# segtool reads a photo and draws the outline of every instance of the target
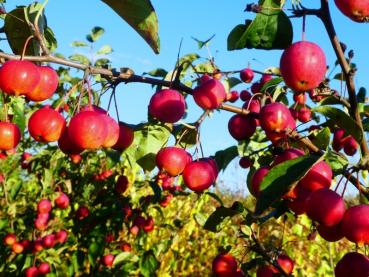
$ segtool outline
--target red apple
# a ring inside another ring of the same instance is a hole
[[[50,248],[54,247],[55,243],[56,243],[55,239],[55,235],[53,234],[48,234],[50,235],[45,235],[47,236],[42,237],[42,244],[44,248]]]
[[[294,265],[294,261],[288,256],[284,254],[281,254],[277,257],[277,261],[279,265],[283,270],[283,271],[289,275],[291,275],[293,271]]]
[[[258,267],[256,274],[256,277],[271,277],[276,276],[276,275],[279,271],[273,266],[271,265],[265,265]]]
[[[40,75],[38,67],[34,64],[28,61],[24,60],[11,60],[4,63],[0,69],[0,89],[5,93],[11,95],[25,95],[34,90],[38,84],[40,80]]]
[[[70,154],[75,155],[80,154],[83,150],[83,149],[76,146],[69,136],[68,127],[66,127],[63,132],[61,136],[58,141],[58,146],[61,151],[66,154]]]
[[[72,163],[77,164],[79,164],[81,162],[82,158],[83,157],[79,154],[70,154],[69,156],[72,162]]]
[[[118,141],[120,132],[120,128],[117,122],[107,114],[102,114],[101,116],[105,122],[105,125],[107,129],[107,134],[105,139],[103,143],[102,142],[102,147],[108,148],[114,146]]]
[[[132,248],[130,244],[125,242],[120,244],[120,249],[124,252],[131,252]]]
[[[306,96],[305,92],[296,92],[298,93],[294,93],[293,98],[293,99],[297,104],[304,105],[306,101]]]
[[[362,254],[354,252],[350,252],[345,254],[341,260],[337,263],[334,271],[335,275],[335,277],[365,277],[369,276],[369,257],[365,256]]]
[[[334,131],[333,139],[333,143],[332,146],[334,150],[338,152],[343,148],[344,136],[345,132],[344,129],[341,128]]]
[[[14,242],[11,247],[13,252],[17,254],[19,254],[23,252],[24,251],[24,247],[22,243],[18,242]]]
[[[239,164],[241,168],[247,169],[248,168],[252,165],[252,162],[249,157],[243,156],[245,157],[241,157],[240,161],[239,159]]]
[[[102,264],[107,267],[112,267],[114,262],[114,258],[115,259],[114,255],[110,254],[103,256],[102,259]]]
[[[56,204],[58,208],[62,209],[66,209],[69,205],[69,198],[65,193],[61,192],[60,192],[59,196],[55,199],[55,204]]]
[[[174,123],[181,119],[185,112],[185,100],[182,94],[175,90],[171,89],[164,89],[155,93],[151,98],[148,108],[150,115],[158,119],[163,122],[170,123]]]
[[[299,182],[299,186],[311,191],[314,191],[321,188],[329,188],[331,185],[333,174],[332,170],[329,165],[325,162],[324,161],[320,161],[311,168],[308,172]]]
[[[281,56],[280,65],[280,72],[287,86],[288,86],[295,91],[300,92],[307,91],[316,88],[323,81],[327,68],[325,55],[322,49],[317,44],[306,41],[301,41],[293,44],[286,49]]]
[[[228,253],[222,253],[215,257],[212,263],[212,270],[215,276],[220,277],[230,276],[237,271],[237,262],[235,258],[230,254]]]
[[[129,183],[128,178],[124,175],[122,175],[118,177],[115,187],[115,191],[118,193],[122,194],[127,190]]]
[[[262,86],[273,79],[273,76],[270,74],[263,74],[261,80],[260,78],[260,82],[261,86]]]
[[[296,148],[291,148],[287,149],[281,154],[276,157],[274,161],[273,166],[277,165],[283,162],[297,158],[302,156],[305,154],[304,151],[301,150]]]
[[[260,185],[265,176],[267,175],[270,169],[269,166],[265,166],[261,167],[255,171],[251,179],[251,185],[252,186],[248,187],[250,192],[253,196],[258,197],[260,193]]]
[[[160,170],[163,170],[171,176],[176,176],[182,173],[187,164],[192,160],[190,155],[183,149],[178,147],[164,147],[157,153],[156,158],[156,164]]]
[[[49,263],[45,262],[43,262],[39,265],[38,270],[40,275],[45,275],[49,273],[50,273],[51,270],[50,267]]]
[[[185,185],[190,189],[196,192],[201,192],[208,188],[215,182],[216,178],[214,174],[214,169],[211,164],[205,161],[192,161],[186,166],[182,174]]]
[[[369,243],[369,205],[361,204],[363,205],[354,206],[348,209],[345,213],[341,224],[343,233],[347,239],[360,245]]]
[[[317,230],[320,236],[325,240],[331,242],[333,242],[341,240],[344,236],[343,232],[342,231],[341,224],[337,224],[329,227],[321,224],[317,226]]]
[[[369,14],[369,1],[367,0],[335,0],[335,3],[340,11],[345,15],[355,22],[368,22]]]
[[[263,86],[264,85],[259,82],[256,82],[252,84],[250,89],[253,95],[254,94],[260,93]]]
[[[242,108],[254,113],[259,113],[261,108],[260,105],[260,104],[259,100],[255,99],[253,101],[252,99],[250,103],[250,100],[246,100],[242,107]]]
[[[250,92],[246,90],[242,90],[240,94],[240,98],[242,101],[246,101],[250,99],[251,99],[252,96]]]
[[[250,138],[255,132],[257,124],[255,119],[249,115],[245,115],[237,114],[231,117],[228,123],[228,128],[229,132],[233,138],[240,141],[240,140],[244,140]]]
[[[60,243],[61,244],[65,243],[68,237],[68,232],[65,230],[59,230],[59,231],[55,233],[55,239],[56,243]]]
[[[46,106],[34,112],[31,116],[28,123],[28,129],[30,134],[36,141],[43,142],[53,142],[59,140],[65,128],[66,124],[65,120],[62,115],[53,109],[49,106]]]
[[[150,215],[145,221],[143,226],[143,230],[147,233],[148,232],[150,232],[154,230],[154,220]]]
[[[326,188],[322,188],[313,192],[310,196],[307,203],[307,214],[311,219],[320,223],[328,227],[334,226],[339,223],[342,219],[344,215],[346,210],[344,201],[342,197],[338,194],[332,190]]]
[[[5,151],[13,149],[17,146],[20,141],[21,137],[21,132],[19,128],[16,124],[9,122],[0,122],[0,150],[4,150]]]
[[[56,90],[58,85],[59,80],[56,71],[52,68],[48,66],[39,66],[38,69],[40,75],[40,79],[36,87],[32,90],[27,93],[26,96],[29,100],[35,101],[40,102],[38,101],[43,101],[50,98]]]
[[[134,132],[132,128],[131,128],[126,124],[122,122],[119,122],[119,137],[117,142],[112,148],[119,151],[122,151],[129,147],[132,143],[134,139]]]
[[[359,146],[359,145],[354,138],[350,135],[344,139],[343,144],[344,151],[348,156],[352,156],[356,153]]]
[[[194,99],[197,105],[204,109],[210,110],[218,108],[226,98],[226,92],[222,83],[219,81],[215,79],[211,79],[207,81],[203,83],[202,83],[194,89],[193,94]]]
[[[254,76],[254,73],[252,69],[250,68],[246,68],[240,71],[240,78],[243,82],[247,83],[249,83],[253,80]]]
[[[87,217],[88,215],[89,217],[89,209],[85,206],[80,206],[76,212],[76,216],[78,220],[81,220]]]
[[[226,100],[232,103],[236,102],[239,98],[240,97],[238,92],[236,91],[231,91],[231,92],[227,94],[227,98]]]
[[[33,267],[28,267],[25,271],[25,276],[28,277],[36,277],[40,276],[40,274],[38,268],[35,266],[31,266]]]
[[[311,120],[311,111],[310,109],[306,107],[302,107],[299,111],[298,109],[298,120],[303,123],[305,123]]]
[[[39,213],[49,213],[51,211],[52,207],[51,202],[47,199],[42,199],[38,202],[37,207],[38,214]]]
[[[263,129],[267,132],[286,132],[287,128],[292,130],[296,128],[295,122],[293,119],[289,109],[283,103],[275,103],[267,104],[261,108],[259,115],[260,124]]]
[[[4,236],[3,241],[3,242],[5,245],[12,246],[17,240],[16,235],[13,233],[8,233],[8,234]]]

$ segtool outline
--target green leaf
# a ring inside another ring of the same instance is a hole
[[[264,178],[260,185],[260,195],[257,200],[255,210],[255,214],[259,215],[272,205],[273,203],[279,199],[293,187],[321,157],[311,155],[309,156],[304,156],[294,159],[286,161],[272,168],[269,172]]]
[[[361,103],[365,103],[366,97],[366,89],[364,87],[360,87],[360,88],[357,94],[357,101]]]
[[[114,257],[115,258],[113,264],[113,266],[115,266],[122,263],[123,262],[132,261],[136,261],[138,260],[137,256],[136,256],[130,252],[123,252]]]
[[[344,82],[346,81],[344,76],[342,72],[341,73],[337,73],[333,78],[333,79],[341,81],[345,81]]]
[[[281,77],[277,77],[279,78],[274,78],[264,84],[260,90],[260,91],[264,92],[265,91],[269,88],[274,87],[281,83],[282,81],[283,83],[283,78]]]
[[[314,144],[321,149],[327,149],[329,145],[330,141],[330,129],[327,127],[325,127],[325,128],[319,131],[314,140]]]
[[[224,81],[228,82],[228,86],[230,89],[239,84],[243,82],[239,79],[234,77],[229,77],[231,78],[228,78]]]
[[[327,96],[329,97],[324,97],[319,103],[320,106],[327,105],[342,105],[342,104],[336,97],[332,96]]]
[[[369,118],[365,118],[362,122],[364,131],[369,132]]]
[[[109,64],[110,64],[110,60],[108,59],[102,58],[104,59],[100,59],[96,60],[95,65],[95,66],[100,67],[105,66]]]
[[[89,59],[84,55],[80,54],[76,54],[69,56],[69,58],[70,60],[78,62],[85,65],[89,65],[90,63]]]
[[[102,243],[92,242],[89,246],[88,252],[88,256],[89,262],[93,265],[95,265],[97,261],[97,258],[103,254],[104,246]]]
[[[142,255],[140,261],[139,260],[139,265],[141,272],[141,274],[145,277],[155,276],[155,271],[159,268],[160,264],[158,260],[156,258],[152,250],[149,250]]]
[[[5,18],[4,26],[4,30],[9,44],[14,54],[21,54],[25,43],[27,39],[33,34],[28,22],[33,23],[38,11],[42,6],[41,4],[35,3],[29,6],[25,7],[20,7],[13,10],[8,13]],[[38,42],[36,39],[32,39],[28,45],[26,51],[26,55],[40,55],[40,47]],[[43,14],[39,18],[38,23],[39,29],[41,33],[44,33],[46,26],[46,19]]]
[[[96,41],[103,35],[105,31],[102,27],[97,26],[96,25],[86,37],[87,40],[92,43]]]
[[[267,50],[272,49],[284,49],[290,45],[292,41],[293,35],[292,25],[291,22],[287,16],[280,8],[280,1],[272,0],[265,0],[261,5],[262,10],[258,13],[253,21],[247,20],[244,25],[241,24],[236,26],[231,32],[228,37],[227,44],[228,50],[233,50],[246,48],[265,49]]]
[[[334,175],[342,174],[344,170],[348,164],[348,160],[347,160],[346,156],[339,153],[333,152],[332,150],[328,149],[324,156],[324,160],[329,164],[332,169],[332,170],[334,173]]]
[[[215,153],[215,157],[214,158],[218,166],[219,170],[219,171],[223,170],[227,169],[226,168],[232,160],[238,156],[238,147],[236,146],[231,146],[226,149],[218,151]]]
[[[141,166],[144,170],[149,171],[153,170],[155,167],[155,158],[157,153],[167,142],[169,138],[170,134],[170,130],[167,126],[163,125],[142,124],[135,127],[134,136],[134,140],[131,146],[127,148],[124,154],[130,162],[135,162]]]
[[[24,109],[25,103],[25,99],[20,97],[16,97],[11,99],[11,104],[10,102],[11,110],[11,114],[13,115],[12,122],[17,124],[21,131],[21,133],[23,133],[26,127],[26,120],[25,107]]]
[[[109,6],[135,30],[150,46],[157,55],[160,51],[160,42],[158,32],[158,19],[155,11],[150,1],[148,0],[101,0]]]
[[[244,207],[241,202],[235,201],[232,206],[229,208],[223,206],[217,207],[215,211],[209,216],[204,226],[204,229],[214,232],[218,232],[220,230],[220,226],[223,221],[227,218],[232,217],[243,212],[244,211]]]
[[[165,69],[161,68],[157,68],[157,69],[152,70],[146,73],[143,73],[154,77],[160,77],[165,78],[168,73]]]
[[[97,54],[101,55],[105,55],[109,54],[113,52],[113,48],[112,50],[111,46],[107,45],[103,45],[97,52]]]
[[[363,134],[360,127],[357,124],[349,115],[342,111],[336,108],[328,106],[320,106],[312,109],[312,111],[319,113],[332,120],[340,127],[346,130],[346,132],[353,136],[357,142],[361,142]]]
[[[47,27],[45,31],[44,35],[46,42],[46,47],[52,52],[54,52],[57,48],[57,41],[54,33],[51,28]]]
[[[192,39],[196,41],[198,46],[198,48],[199,50],[203,48],[204,46],[208,46],[210,41],[215,37],[215,34],[213,34],[210,38],[204,41],[202,41],[196,38],[192,37]]]
[[[198,135],[198,133],[196,129],[187,127],[183,125],[176,125],[178,126],[174,126],[173,133],[174,137],[175,136],[177,144],[182,147],[186,148],[194,146],[196,144],[196,140]],[[180,141],[177,140],[181,139],[180,140]]]
[[[73,41],[71,44],[72,47],[88,47],[88,44],[86,42],[80,41]]]
[[[201,57],[196,53],[190,53],[185,55],[180,58],[178,64],[183,66],[183,70],[185,70],[195,61]]]

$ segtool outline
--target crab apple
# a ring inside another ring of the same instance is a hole
[[[45,262],[43,262],[39,265],[38,270],[40,275],[47,275],[51,271],[49,263]]]
[[[38,214],[39,213],[49,213],[51,211],[52,207],[51,202],[47,199],[42,199],[38,202],[37,207]]]
[[[76,218],[79,220],[81,220],[89,216],[89,209],[85,206],[81,206],[77,209],[76,214]]]
[[[328,227],[334,226],[339,223],[342,219],[345,213],[345,203],[342,197],[334,191],[327,188],[323,188],[313,192],[310,196],[307,203],[307,214],[311,219],[320,223]]]
[[[107,234],[106,234],[104,239],[105,243],[109,243],[113,242],[115,238],[114,235],[115,234],[109,233]]]
[[[161,199],[159,203],[161,207],[167,207],[172,199],[173,199],[173,194],[168,193],[170,194],[166,195],[162,200]]]
[[[151,98],[148,108],[150,115],[158,119],[163,122],[170,123],[174,123],[181,119],[185,112],[185,100],[182,94],[176,90],[170,89],[164,89],[155,93]]]
[[[39,238],[37,239],[34,241],[33,241],[31,246],[32,248],[32,253],[34,253],[34,254],[39,252],[43,250],[44,248],[42,244],[42,240],[43,239]]]
[[[334,268],[335,277],[365,277],[369,276],[369,259],[368,257],[356,252],[348,252],[350,253],[346,253],[336,265],[335,270]]]
[[[63,132],[58,141],[58,146],[61,151],[66,154],[75,154],[73,155],[80,154],[83,150],[83,149],[75,145],[73,141],[71,140],[69,136],[68,127],[66,127]]]
[[[221,253],[215,257],[212,263],[212,270],[215,276],[219,277],[228,276],[233,276],[232,274],[236,272],[237,270],[237,262],[235,258],[230,254],[228,253]]]
[[[276,275],[279,271],[273,266],[271,265],[265,265],[258,267],[256,274],[256,277],[271,277],[276,276]]]
[[[255,171],[251,179],[251,181],[249,187],[248,187],[250,192],[253,196],[258,197],[260,193],[260,185],[263,179],[268,173],[270,170],[269,166],[263,166],[261,167]]]
[[[102,257],[102,264],[107,267],[112,267],[113,265],[113,261],[114,263],[115,256],[111,254],[108,254]]]
[[[261,108],[260,105],[260,104],[259,100],[255,99],[253,100],[246,100],[242,107],[242,108],[254,113],[259,113]]]
[[[298,93],[294,93],[293,98],[293,99],[297,104],[304,105],[306,101],[306,96],[305,92],[296,92]]]
[[[277,261],[279,265],[283,270],[283,271],[289,275],[293,272],[294,265],[294,261],[288,256],[284,254],[280,254],[277,258]]]
[[[252,96],[250,92],[246,90],[242,90],[240,94],[240,98],[242,101],[246,101],[251,99]]]
[[[344,136],[345,132],[344,129],[341,128],[334,131],[333,140],[332,146],[334,150],[338,152],[343,148]]]
[[[311,120],[311,110],[307,107],[303,107],[299,110],[298,111],[298,120],[303,123],[305,123]]]
[[[298,111],[295,109],[291,107],[290,109],[289,107],[289,110],[293,119],[296,120],[298,119]]]
[[[116,182],[115,187],[115,191],[118,193],[122,194],[127,190],[129,183],[128,178],[124,175],[120,175],[122,176],[119,176]]]
[[[33,91],[38,84],[40,80],[40,75],[38,67],[34,64],[28,61],[22,60],[11,60],[4,63],[0,69],[0,89],[5,93],[11,95],[26,95],[30,92]]]
[[[236,102],[239,98],[239,93],[236,91],[231,91],[231,92],[227,94],[227,98],[226,100],[232,103]]]
[[[4,150],[5,151],[13,149],[17,146],[21,138],[21,132],[19,128],[16,124],[9,122],[0,122],[0,150]]]
[[[151,216],[147,218],[144,223],[143,228],[142,226],[143,230],[147,233],[148,232],[150,232],[154,230],[154,220]]]
[[[285,50],[282,55],[280,61],[280,68],[281,74],[287,86],[297,92],[307,91],[316,88],[323,81],[327,67],[325,55],[323,51],[317,44],[306,41],[300,41],[295,43],[294,43]]]
[[[203,83],[202,83],[194,89],[193,94],[194,99],[197,105],[204,109],[209,110],[215,109],[219,107],[226,98],[226,92],[224,87],[222,83],[219,81],[215,79],[211,79],[207,81]]]
[[[240,158],[242,159],[239,160],[239,164],[241,168],[247,169],[248,168],[252,165],[252,162],[250,158],[248,157],[244,157],[246,156]]]
[[[60,243],[61,244],[65,243],[68,237],[68,232],[65,230],[59,230],[59,231],[55,233],[55,239],[56,243]]]
[[[43,142],[53,142],[59,140],[66,126],[65,120],[61,114],[53,109],[49,106],[46,106],[34,112],[29,119],[28,124],[28,130],[30,134],[36,141]]]
[[[5,245],[12,246],[17,240],[16,235],[13,233],[8,233],[8,234],[4,236],[3,241],[3,242]]]
[[[130,227],[130,233],[135,236],[139,233],[140,229],[137,225],[134,225]]]
[[[299,182],[299,186],[311,191],[314,191],[321,188],[329,188],[331,184],[332,180],[333,174],[331,167],[324,161],[320,161],[311,168],[308,172]]]
[[[260,82],[261,86],[262,86],[273,79],[273,76],[270,74],[263,74],[260,80]]]
[[[23,252],[24,251],[24,247],[22,243],[18,242],[14,242],[11,247],[13,252],[17,254],[19,254]]]
[[[315,102],[320,102],[324,97],[324,95],[319,95],[319,91],[316,89],[312,89],[308,91],[309,96],[312,101]]]
[[[247,83],[251,83],[252,79],[253,81],[254,76],[254,72],[253,70],[249,68],[246,68],[240,71],[240,78],[243,82]]]
[[[275,103],[267,104],[261,108],[259,115],[260,124],[263,129],[267,132],[285,132],[287,128],[291,129],[295,129],[296,125],[293,119],[289,109],[283,103]]]
[[[342,229],[343,233],[347,239],[358,244],[365,244],[369,243],[369,205],[361,204],[363,205],[359,205],[351,207],[346,211],[342,220]]]
[[[119,151],[122,151],[129,147],[133,142],[134,138],[134,133],[133,129],[123,122],[119,122],[119,135],[118,140],[114,146],[112,148]]]
[[[59,80],[56,71],[52,68],[48,66],[39,66],[38,69],[40,75],[40,79],[37,85],[33,90],[29,91],[26,95],[27,99],[38,102],[43,101],[50,98],[56,90],[58,85]]]
[[[40,276],[40,273],[37,267],[35,266],[31,266],[33,267],[28,267],[25,271],[25,276],[28,277],[36,277]]]
[[[321,224],[317,226],[317,230],[320,236],[325,240],[331,242],[333,242],[341,240],[344,236],[343,232],[342,231],[341,225],[340,223],[329,227]]]
[[[356,22],[368,22],[369,18],[369,1],[367,0],[335,0],[335,3],[338,8],[341,12],[352,20]]]
[[[263,86],[260,82],[256,82],[252,84],[250,89],[253,95],[254,94],[260,93],[260,92]]]
[[[228,128],[229,132],[233,138],[240,141],[240,140],[244,140],[249,138],[254,134],[256,130],[257,124],[255,119],[249,115],[245,115],[237,114],[231,117],[228,123]]]
[[[80,112],[76,115],[71,118],[68,130],[69,137],[76,146],[82,149],[96,149],[102,146],[106,138],[108,132],[104,120],[98,112],[90,110]]]
[[[59,196],[55,199],[55,203],[58,207],[58,208],[62,209],[66,209],[69,205],[70,199],[69,201],[69,197],[65,194],[66,193],[60,192]]]
[[[156,164],[160,170],[163,170],[171,176],[176,176],[182,173],[188,163],[192,160],[190,155],[182,148],[173,146],[171,147],[165,147],[163,148],[157,153],[156,158]]]
[[[124,252],[131,252],[132,248],[131,244],[127,243],[128,242],[124,242],[120,244],[120,249]]]
[[[216,162],[213,158],[203,158],[199,159],[199,161],[203,161],[208,163],[211,166],[213,173],[215,180],[218,176],[219,171],[218,166]]]
[[[199,80],[200,85],[201,84],[206,82],[207,81],[212,79],[212,77],[207,74],[205,74],[201,76]]]
[[[43,237],[42,238],[42,244],[44,248],[50,248],[54,247],[55,243],[56,243],[55,239],[55,235],[53,234],[49,234]]]
[[[203,161],[193,161],[187,164],[182,174],[185,185],[190,189],[196,192],[201,192],[208,188],[215,182],[216,178],[214,174],[214,170],[212,166],[209,162]]]
[[[79,154],[69,154],[70,160],[71,158],[72,163],[77,164],[79,164],[81,162],[82,158],[83,157]]]
[[[301,150],[296,148],[291,148],[284,150],[281,154],[276,157],[274,161],[273,166],[277,165],[283,162],[297,158],[302,156],[305,154],[304,151]]]
[[[35,227],[36,229],[41,231],[46,230],[48,225],[49,215],[48,213],[41,213],[43,214],[38,214],[34,222]]]
[[[355,139],[350,135],[344,139],[343,145],[344,151],[348,156],[352,156],[356,153],[359,146]]]
[[[101,116],[105,122],[105,125],[107,129],[107,134],[105,139],[103,143],[102,142],[102,147],[108,148],[114,146],[117,142],[119,138],[120,127],[119,126],[117,122],[111,117],[107,114],[102,114]]]
[[[312,192],[308,190],[303,189],[299,186],[296,186],[295,189],[291,190],[287,195],[294,199],[288,202],[288,208],[292,211],[297,215],[300,215],[306,213],[308,205],[308,200]],[[295,195],[296,196],[292,197],[291,197],[294,193]]]

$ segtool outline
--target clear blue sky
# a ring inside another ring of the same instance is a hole
[[[93,0],[72,1],[68,0],[49,0],[46,10],[49,26],[53,29],[58,41],[58,52],[62,53],[67,56],[74,53],[74,49],[69,44],[75,40],[83,40],[93,26],[101,26],[107,31],[95,48],[99,48],[102,44],[110,44],[114,51],[111,57],[114,67],[130,67],[138,74],[159,67],[171,70],[175,63],[179,42],[183,37],[182,55],[198,51],[196,43],[192,40],[191,36],[204,40],[216,34],[210,45],[211,50],[216,59],[217,65],[223,70],[232,70],[244,68],[250,62],[252,68],[262,70],[270,66],[278,66],[281,51],[242,50],[238,51],[227,51],[226,46],[227,36],[234,26],[254,17],[254,15],[242,12],[249,1],[232,0],[234,1],[195,0],[179,1],[180,0],[164,1],[155,0],[151,2],[158,13],[161,45],[161,54],[155,55],[152,51],[138,35],[117,15],[101,1]],[[354,23],[339,13],[331,0],[332,19],[336,22],[336,29],[340,39],[347,44],[349,49],[355,49],[355,62],[359,69],[356,82],[358,86],[369,87],[369,79],[367,75],[369,71],[369,54],[368,49],[369,25]],[[149,85],[137,84],[130,84],[119,88],[119,103],[120,117],[125,121],[131,123],[138,123],[144,120],[147,114],[146,107],[153,91]],[[232,114],[223,111],[220,113],[216,112],[212,118],[205,121],[202,127],[202,139],[205,155],[212,155],[215,151],[235,144],[227,129],[228,120]],[[329,64],[333,65],[335,61],[334,53],[326,34],[320,22],[314,17],[307,17],[306,39],[318,43],[325,51]],[[245,172],[236,169],[236,165],[231,165],[225,174],[229,186],[244,184]],[[301,39],[302,19],[294,19],[294,42]],[[202,112],[190,100],[189,121],[195,120]],[[18,5],[27,5],[30,1],[9,1],[6,7],[8,11]],[[318,1],[302,1],[307,7],[318,8]],[[201,50],[200,55],[207,56],[206,50]],[[248,87],[240,85],[236,88],[240,90]],[[339,90],[339,82],[335,87]],[[312,6],[311,2],[314,2],[316,6]],[[236,105],[243,105],[239,101]]]

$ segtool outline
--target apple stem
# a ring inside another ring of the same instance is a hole
[[[71,89],[64,95],[60,102],[56,105],[55,109],[56,111],[59,110],[60,106],[65,103],[67,98],[69,98],[70,95],[77,90],[78,86],[82,84],[82,81],[79,81],[77,84],[73,85]]]
[[[23,48],[22,53],[20,58],[21,62],[24,58],[26,51],[27,48],[29,43],[34,37],[33,35],[32,35],[28,37],[25,42]]]
[[[116,95],[115,91],[116,93],[116,86],[113,88],[113,92],[112,92],[114,99],[114,104],[116,112],[118,122],[120,122],[119,115],[118,103],[117,102]]]
[[[302,41],[305,41],[305,37],[306,23],[306,15],[303,15],[302,26]]]

